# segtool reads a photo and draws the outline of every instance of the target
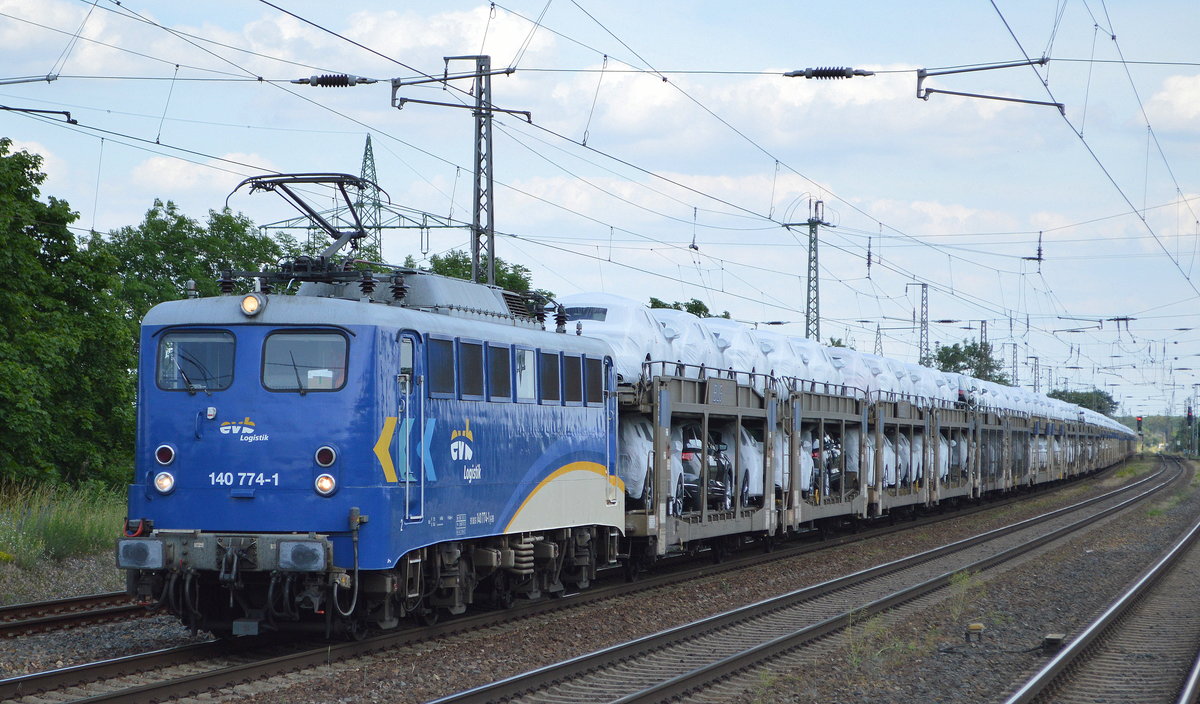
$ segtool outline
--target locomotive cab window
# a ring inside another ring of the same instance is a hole
[[[234,363],[235,337],[230,333],[222,331],[179,331],[164,334],[159,344],[156,377],[158,387],[165,390],[202,391],[217,391],[227,389],[232,382]]]
[[[310,391],[335,391],[345,387],[348,344],[345,336],[336,332],[318,332],[314,331],[296,332],[287,331],[269,334],[264,343],[263,351],[262,383],[267,390],[299,392],[304,393]]]

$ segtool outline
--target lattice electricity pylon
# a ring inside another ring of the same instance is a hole
[[[810,218],[804,222],[781,223],[787,229],[806,224],[809,232],[808,243],[807,289],[806,302],[805,330],[807,338],[815,341],[820,342],[818,241],[818,226],[831,224],[823,221],[823,201],[818,200],[814,203],[810,200]]]
[[[495,251],[494,226],[491,77],[490,55],[475,56],[477,77],[474,84],[476,102],[474,114],[476,119],[475,150],[473,237],[471,241],[472,267],[472,281],[495,284]]]
[[[374,186],[361,190],[356,205],[362,225],[368,234],[360,243],[360,256],[365,259],[376,261],[382,261],[381,239],[382,211],[379,188],[374,184],[378,183],[372,145],[371,136],[367,134],[365,144],[360,177]]]
[[[822,222],[823,208],[823,202],[817,200],[812,214],[807,222],[809,229],[807,280],[806,313],[806,338],[820,342],[819,285],[818,246],[818,225],[827,223]]]
[[[928,284],[924,283],[911,283],[906,285],[906,291],[908,286],[920,286],[921,290],[919,352],[919,359],[918,363],[923,366],[932,366],[933,359],[930,353],[929,342],[928,290]]]

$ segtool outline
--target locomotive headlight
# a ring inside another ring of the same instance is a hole
[[[128,569],[161,569],[164,565],[164,546],[160,540],[148,539],[123,539],[118,541],[117,562],[119,568]]]
[[[266,306],[266,299],[262,294],[256,293],[248,293],[241,300],[240,306],[241,310],[246,316],[251,317],[256,315]]]
[[[278,545],[279,567],[285,570],[310,571],[319,571],[324,569],[326,565],[325,552],[321,543],[314,541],[280,541]]]
[[[155,487],[158,492],[165,495],[171,493],[175,486],[175,477],[169,472],[164,471],[156,474],[153,481]]]
[[[325,496],[329,496],[333,494],[336,489],[337,483],[334,477],[330,474],[325,473],[318,476],[314,483],[314,487],[318,494]]]

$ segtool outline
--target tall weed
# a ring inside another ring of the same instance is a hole
[[[13,485],[0,487],[0,562],[12,562],[25,569],[43,560],[56,560],[101,552],[112,548],[125,512],[124,499],[121,493],[96,485],[69,487],[58,485]]]

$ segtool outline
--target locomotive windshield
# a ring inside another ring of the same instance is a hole
[[[197,391],[219,391],[229,387],[233,376],[235,339],[231,333],[220,331],[167,332],[160,341],[156,376],[158,387],[167,390],[185,390],[193,394]]]
[[[262,382],[267,389],[275,391],[335,391],[344,387],[348,346],[346,338],[341,333],[304,331],[271,333],[266,339],[263,350]]]

